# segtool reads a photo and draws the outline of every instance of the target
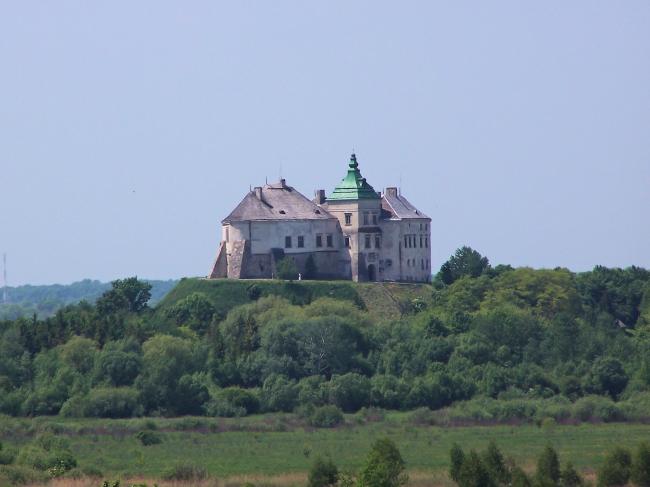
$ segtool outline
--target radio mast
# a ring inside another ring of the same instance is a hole
[[[6,253],[3,253],[3,303],[8,303],[7,282],[7,278],[6,257]]]

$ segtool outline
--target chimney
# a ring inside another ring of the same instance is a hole
[[[280,184],[282,188],[286,188],[286,180],[283,178],[280,179]]]
[[[387,187],[385,191],[385,194],[390,197],[398,197],[398,192],[397,187]]]
[[[255,196],[261,201],[263,201],[262,194],[262,188],[260,187],[255,187],[254,190]]]
[[[325,190],[321,189],[317,189],[319,190],[315,190],[315,196],[313,202],[319,205],[320,205],[324,203],[326,199],[325,194]]]

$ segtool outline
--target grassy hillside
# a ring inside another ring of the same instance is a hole
[[[163,311],[193,293],[204,294],[219,314],[224,315],[233,307],[251,302],[259,297],[274,295],[285,297],[293,304],[302,305],[307,304],[318,298],[325,297],[352,302],[378,320],[387,320],[398,319],[411,308],[412,300],[418,298],[430,302],[432,287],[427,284],[369,283],[356,283],[349,281],[296,281],[292,282],[273,280],[236,280],[224,279],[210,280],[195,278],[184,278],[165,297],[159,304],[158,309]]]

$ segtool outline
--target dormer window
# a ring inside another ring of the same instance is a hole
[[[283,210],[279,210],[279,213],[281,214],[285,214],[287,213]]]

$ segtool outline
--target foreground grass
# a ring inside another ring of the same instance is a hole
[[[482,449],[493,439],[507,456],[514,458],[519,465],[531,467],[545,445],[550,444],[557,449],[563,462],[571,461],[579,468],[588,471],[597,467],[608,450],[617,445],[633,447],[650,436],[650,425],[624,423],[538,426],[484,426],[456,427],[418,426],[411,423],[407,415],[391,413],[380,421],[359,423],[358,418],[348,417],[346,425],[333,429],[311,429],[302,427],[292,415],[273,415],[227,420],[195,418],[143,420],[64,420],[57,418],[37,418],[33,420],[0,418],[0,438],[6,445],[21,446],[41,431],[50,431],[68,437],[80,468],[93,467],[101,471],[106,478],[131,477],[160,478],[171,466],[186,462],[205,468],[211,476],[223,479],[245,476],[272,478],[290,476],[278,485],[300,484],[315,456],[330,456],[342,470],[359,470],[373,441],[381,437],[389,437],[397,444],[410,470],[419,476],[434,475],[443,479],[448,465],[448,452],[454,442],[466,449]],[[143,447],[134,434],[144,427],[155,428],[164,440],[161,444]]]

